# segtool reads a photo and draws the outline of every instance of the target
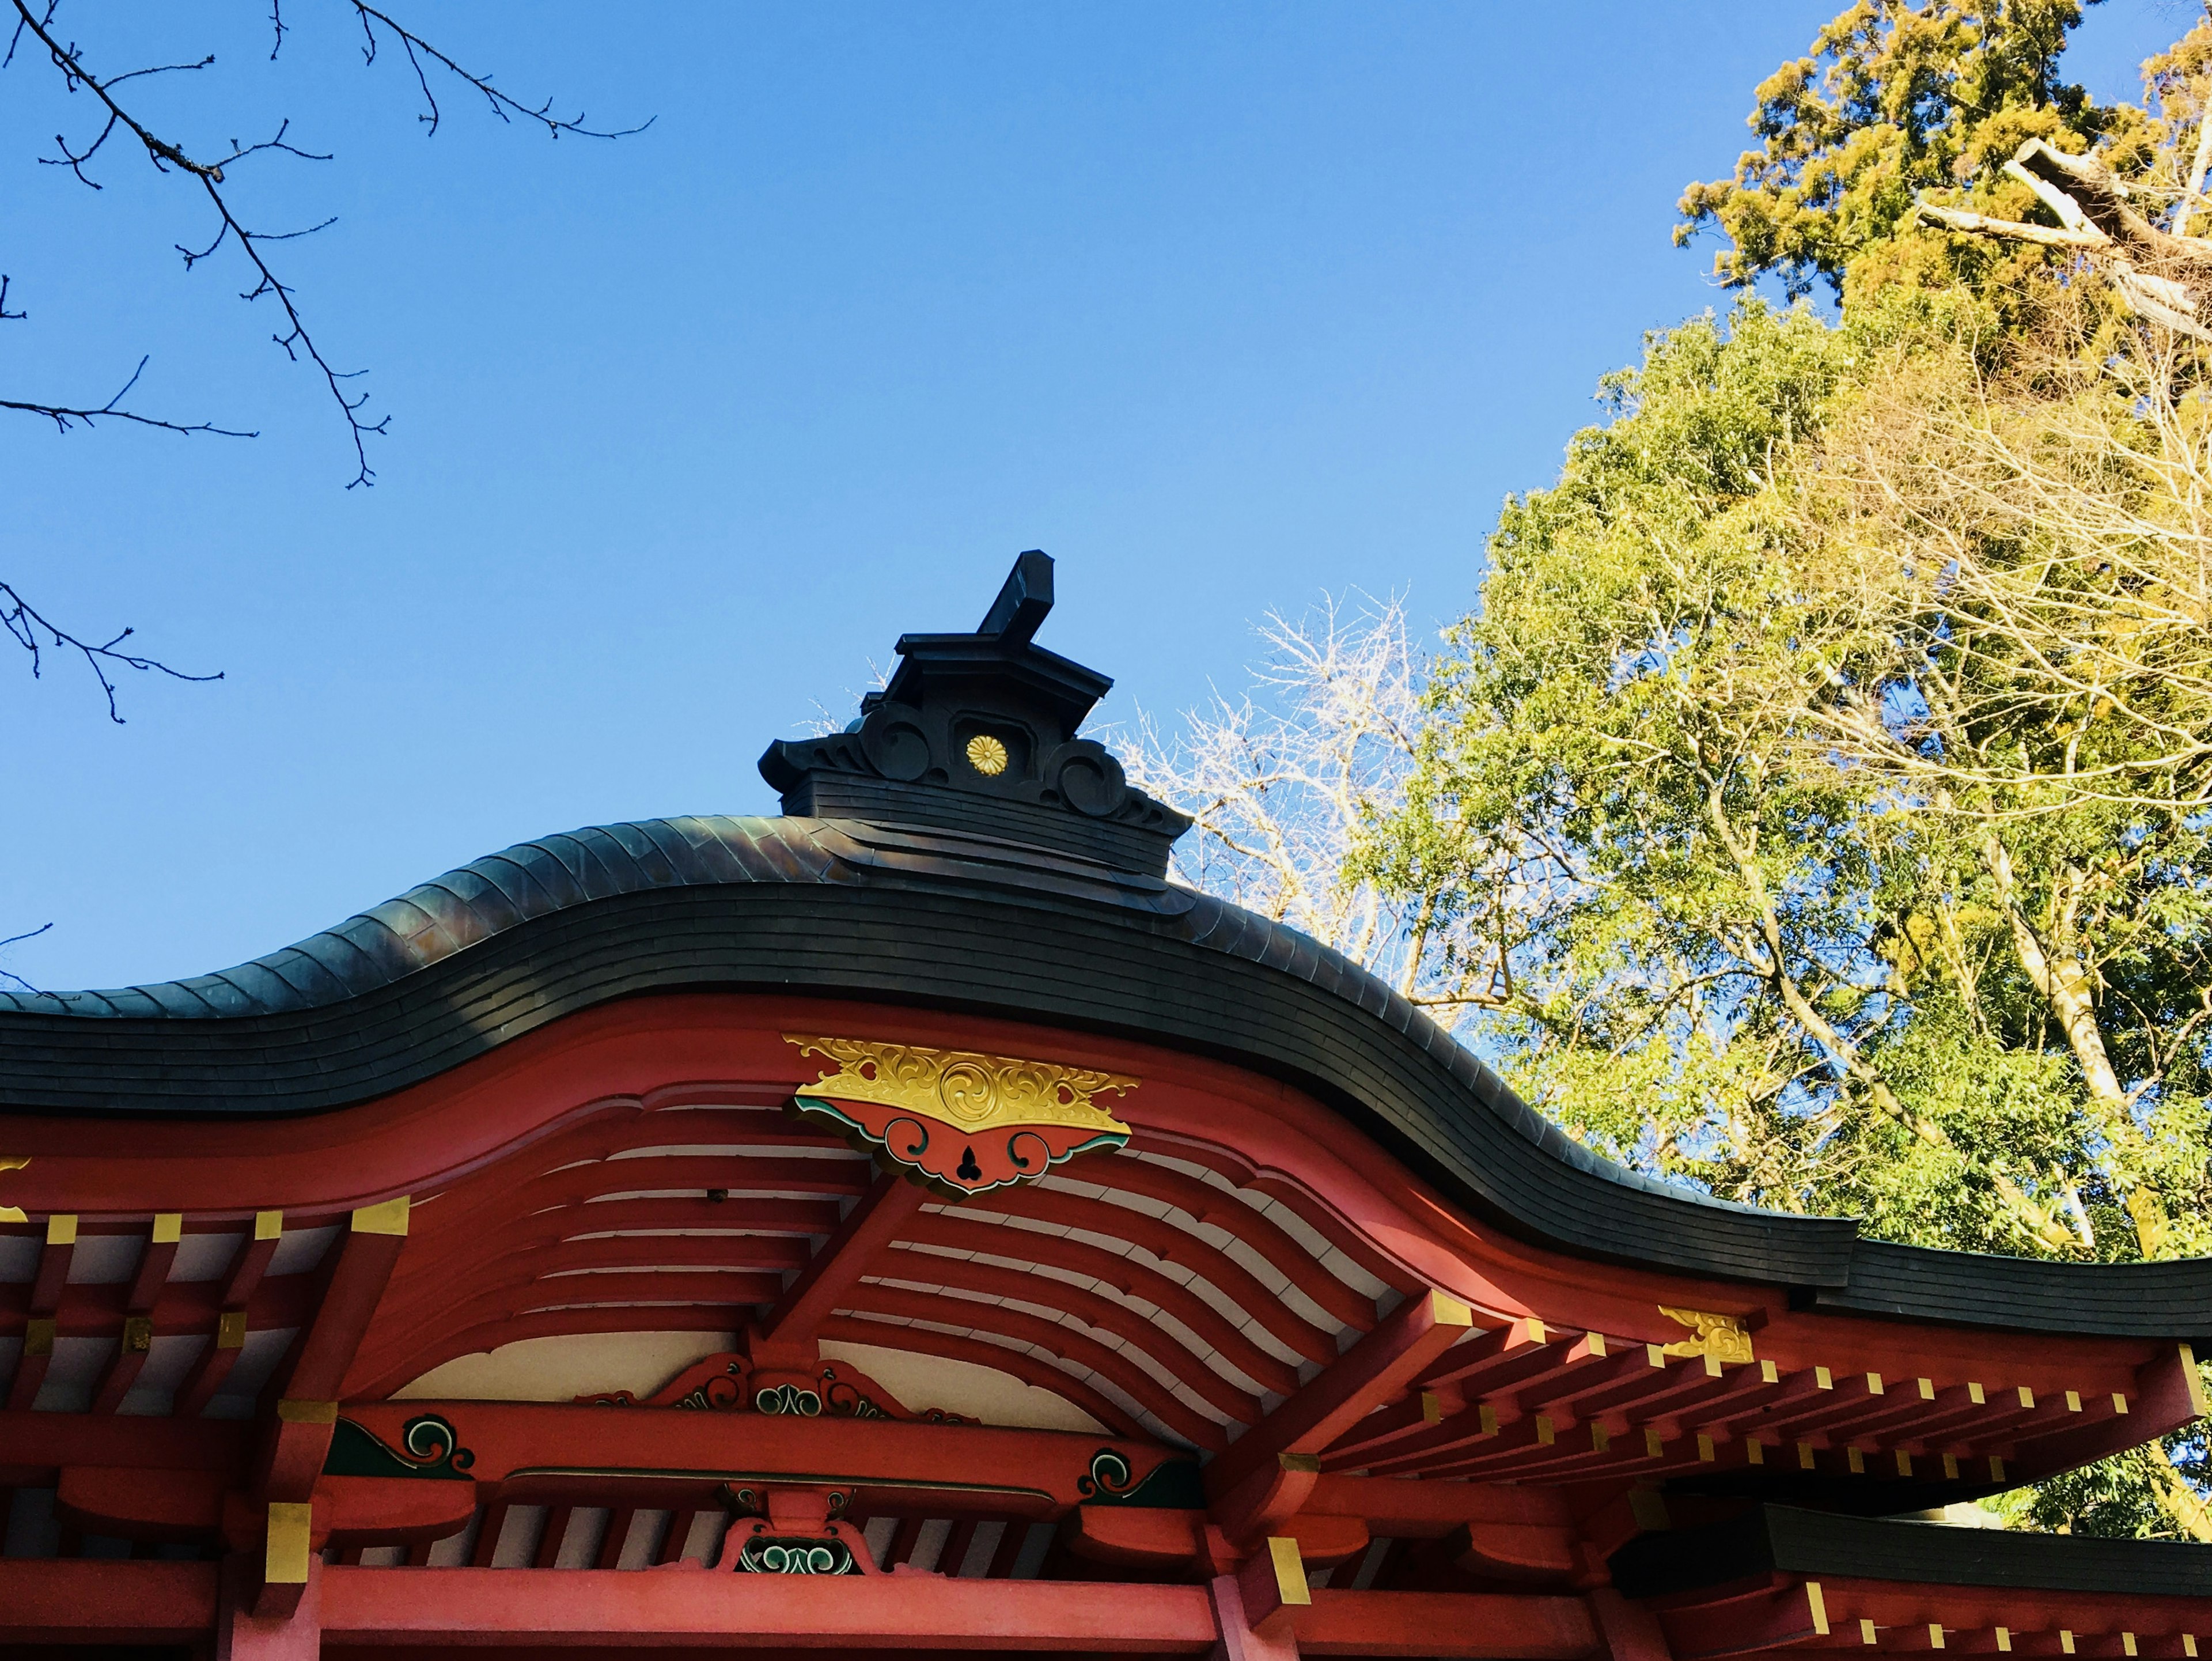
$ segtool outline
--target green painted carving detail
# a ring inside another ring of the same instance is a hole
[[[1088,1472],[1077,1479],[1076,1487],[1086,1504],[1150,1508],[1204,1509],[1206,1504],[1200,1468],[1194,1461],[1178,1459],[1164,1460],[1139,1482],[1128,1459],[1115,1449],[1101,1449],[1093,1455]]]
[[[822,1398],[817,1393],[787,1383],[761,1390],[755,1395],[754,1406],[760,1412],[774,1415],[818,1417],[822,1410]]]
[[[323,1473],[332,1475],[410,1478],[436,1480],[468,1480],[465,1474],[474,1462],[474,1453],[459,1445],[457,1430],[450,1422],[437,1415],[425,1415],[408,1421],[402,1428],[399,1449],[392,1449],[361,1425],[342,1415],[337,1421]]]
[[[738,1553],[737,1567],[741,1572],[794,1575],[842,1575],[860,1573],[850,1548],[840,1537],[781,1537],[763,1534],[746,1539]]]

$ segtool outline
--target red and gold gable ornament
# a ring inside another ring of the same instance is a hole
[[[784,1034],[805,1056],[823,1057],[831,1064],[817,1083],[800,1086],[793,1104],[800,1116],[835,1129],[848,1141],[909,1170],[931,1187],[955,1199],[1030,1179],[1081,1153],[1126,1145],[1131,1130],[1093,1101],[1102,1092],[1127,1093],[1141,1083],[1133,1077],[1046,1062],[841,1037]]]

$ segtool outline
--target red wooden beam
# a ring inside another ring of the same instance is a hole
[[[212,1563],[100,1560],[0,1559],[0,1649],[37,1644],[126,1644],[187,1643],[206,1639],[216,1619],[217,1567]]]
[[[927,1197],[926,1189],[898,1175],[882,1174],[785,1293],[762,1324],[762,1341],[770,1346],[811,1343],[822,1323],[921,1209]]]
[[[282,1239],[283,1214],[280,1209],[257,1212],[252,1230],[239,1249],[225,1282],[211,1339],[198,1355],[177,1390],[173,1410],[179,1417],[197,1417],[220,1388],[242,1350],[248,1329],[249,1305]]]
[[[518,1470],[544,1469],[563,1472],[581,1505],[611,1503],[590,1494],[617,1489],[623,1480],[665,1471],[710,1489],[723,1480],[798,1480],[811,1485],[862,1486],[882,1494],[881,1508],[940,1518],[958,1516],[1055,1518],[1084,1501],[1095,1455],[1109,1449],[1128,1463],[1131,1482],[1141,1482],[1174,1452],[1155,1443],[1079,1433],[896,1421],[627,1409],[568,1404],[410,1400],[345,1405],[338,1411],[390,1447],[399,1447],[406,1422],[427,1413],[445,1417],[472,1457],[466,1469],[490,1500],[525,1496],[499,1492]],[[529,1476],[531,1503],[542,1493],[559,1501],[552,1477]],[[636,1504],[665,1506],[665,1499],[646,1499]],[[107,1420],[107,1425],[150,1422]]]
[[[336,1400],[408,1238],[409,1201],[404,1197],[354,1210],[313,1323],[295,1346],[283,1394],[304,1400]]]
[[[333,1567],[321,1573],[320,1615],[325,1643],[355,1645],[614,1645],[647,1648],[697,1646],[726,1648],[855,1646],[923,1650],[1075,1649],[1095,1653],[1202,1653],[1213,1646],[1218,1631],[1203,1587],[962,1580],[929,1576],[793,1577],[690,1572],[637,1573],[580,1570],[538,1575],[474,1567],[422,1572]]]
[[[21,1486],[50,1486],[58,1469],[74,1465],[162,1470],[198,1470],[236,1474],[242,1472],[253,1428],[242,1421],[185,1421],[142,1415],[94,1417],[82,1415],[0,1411],[0,1482]]]
[[[50,1363],[57,1331],[56,1317],[65,1292],[77,1233],[77,1217],[71,1214],[55,1214],[47,1218],[45,1239],[28,1304],[28,1315],[16,1368],[4,1405],[10,1410],[27,1410],[33,1406]]]
[[[1431,1291],[1409,1300],[1212,1462],[1206,1472],[1207,1493],[1217,1500],[1225,1500],[1247,1480],[1274,1469],[1278,1454],[1319,1455],[1370,1413],[1394,1400],[1444,1351],[1467,1335],[1474,1321],[1468,1306],[1443,1293]]]
[[[1577,1597],[1323,1590],[1312,1591],[1310,1608],[1296,1612],[1293,1621],[1299,1653],[1304,1656],[1440,1657],[1468,1661],[1577,1661],[1596,1650],[1599,1635],[1585,1601]]]
[[[146,1362],[154,1333],[154,1311],[164,1290],[180,1241],[182,1214],[172,1212],[155,1215],[127,1298],[125,1317],[118,1348],[108,1360],[92,1397],[91,1412],[114,1412]]]
[[[337,1398],[406,1240],[409,1200],[405,1196],[356,1210],[325,1277],[318,1309],[304,1335],[291,1348],[289,1369],[278,1374],[263,1399],[274,1397],[273,1410],[266,1409],[252,1488],[256,1498],[274,1502],[307,1502],[325,1463],[335,1429]]]

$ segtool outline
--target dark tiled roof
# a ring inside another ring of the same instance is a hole
[[[1717,1526],[1645,1534],[1613,1555],[1611,1564],[1616,1586],[1628,1597],[1650,1597],[1725,1585],[1773,1573],[1850,1579],[2076,1593],[2120,1593],[2145,1597],[2212,1598],[2212,1548],[2191,1542],[2109,1539],[1950,1526],[1928,1522],[1869,1518],[1765,1504]]]

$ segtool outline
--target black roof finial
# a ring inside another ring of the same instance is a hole
[[[1189,826],[1188,818],[1128,784],[1118,760],[1098,741],[1080,736],[1081,723],[1112,684],[1111,678],[1036,645],[1033,637],[1054,604],[1054,563],[1042,551],[1022,552],[981,624],[974,633],[902,635],[896,645],[901,661],[885,686],[862,699],[861,717],[842,734],[772,744],[760,763],[763,775],[781,794],[784,812],[960,830],[1048,847],[1158,878],[1165,872],[1169,845]]]
[[[1019,646],[1029,643],[1054,605],[1054,563],[1042,551],[1032,550],[1019,554],[997,597],[976,631],[980,635],[998,636],[1003,643]]]

